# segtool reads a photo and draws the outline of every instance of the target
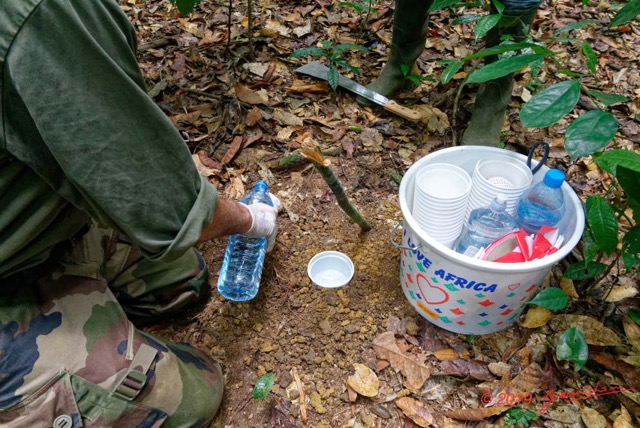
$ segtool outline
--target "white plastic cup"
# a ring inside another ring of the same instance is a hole
[[[307,272],[313,283],[320,287],[327,288],[338,288],[344,286],[350,282],[354,274],[354,265],[350,258],[343,253],[336,251],[325,251],[315,255],[308,263]]]

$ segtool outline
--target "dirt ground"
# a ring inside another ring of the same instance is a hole
[[[279,233],[274,251],[267,256],[259,296],[247,303],[233,303],[218,296],[215,286],[227,240],[205,243],[200,248],[211,270],[212,294],[204,306],[145,330],[177,340],[195,343],[223,364],[226,381],[224,401],[213,426],[233,428],[274,427],[459,427],[504,426],[504,416],[482,413],[474,420],[445,417],[445,411],[482,408],[485,394],[496,394],[504,383],[534,367],[535,373],[522,385],[537,393],[533,408],[539,417],[531,426],[584,427],[585,406],[607,416],[604,428],[620,415],[622,402],[636,417],[640,412],[634,399],[614,396],[583,403],[565,400],[541,416],[541,398],[551,387],[577,390],[616,377],[588,365],[584,378],[553,358],[553,339],[558,330],[550,327],[524,328],[519,323],[501,332],[485,336],[464,336],[436,328],[417,314],[402,293],[399,278],[400,251],[390,243],[390,231],[403,220],[398,201],[399,179],[416,160],[436,150],[451,146],[453,133],[462,131],[475,89],[464,92],[455,121],[451,114],[459,80],[446,85],[427,82],[402,96],[400,102],[414,106],[437,106],[449,119],[434,114],[431,123],[411,123],[377,109],[363,109],[346,91],[301,93],[288,90],[300,79],[292,70],[306,62],[287,58],[293,49],[314,46],[328,34],[340,41],[357,43],[359,15],[335,8],[332,1],[260,2],[254,9],[257,33],[252,59],[246,39],[245,4],[236,5],[228,28],[227,5],[204,1],[189,18],[180,17],[167,1],[129,1],[121,2],[138,31],[141,65],[152,96],[178,127],[194,154],[203,151],[212,162],[207,174],[223,196],[237,198],[258,179],[265,179],[287,207],[279,221]],[[604,188],[594,184],[585,162],[571,162],[562,147],[563,124],[551,130],[523,130],[516,115],[522,103],[523,85],[517,83],[504,134],[506,149],[525,152],[533,141],[546,140],[553,146],[548,166],[562,168],[576,192],[583,198]],[[325,151],[342,152],[328,158],[352,202],[374,226],[365,234],[341,210],[319,173],[308,163],[285,169],[273,168],[274,162],[299,148],[296,138],[305,130],[312,130]],[[445,22],[450,16],[445,11],[432,18],[431,37],[419,63],[422,74],[438,77],[444,66],[438,60],[474,50],[472,30],[451,29]],[[407,388],[405,374],[377,358],[372,342],[385,332],[392,332],[410,348],[426,353],[431,375],[418,391]],[[628,50],[638,34],[623,39],[609,33],[599,45],[606,77],[591,84],[613,86],[631,97],[640,80]],[[341,289],[322,289],[312,284],[305,270],[314,253],[334,249],[349,254],[355,265],[355,277]],[[381,15],[373,20],[377,32],[365,36],[373,53],[352,57],[352,64],[361,68],[364,84],[377,74],[385,59],[390,33],[391,2],[380,2]],[[557,9],[545,8],[535,27],[539,35],[579,19],[588,19],[593,8],[581,12],[570,2],[557,2]],[[373,398],[354,393],[346,384],[359,363],[373,369],[380,384]],[[619,318],[611,317],[591,296],[583,295],[566,312],[591,315],[619,326]],[[616,113],[623,126],[617,144],[632,146],[640,142],[632,111],[621,109]],[[253,399],[253,387],[264,373],[275,374],[275,383],[266,400]],[[299,30],[309,20],[315,30],[296,38],[273,22]],[[558,285],[562,265],[553,270],[549,283]],[[263,100],[251,103],[247,91]],[[636,287],[637,279],[627,278]]]

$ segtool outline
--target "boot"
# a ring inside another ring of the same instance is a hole
[[[513,87],[513,73],[509,75],[483,83],[478,90],[473,108],[472,117],[464,133],[461,141],[463,145],[481,145],[498,147],[501,141],[500,136],[505,119],[506,109],[510,101]],[[487,33],[486,47],[491,47],[499,44],[503,35],[511,35],[514,41],[521,41],[526,37],[528,29],[533,21],[541,1],[535,0],[503,0],[505,7],[502,18],[497,25]],[[497,61],[497,56],[486,57],[486,63]]]
[[[425,47],[427,35],[428,17],[428,12],[433,0],[396,0],[393,21],[392,43],[386,64],[376,80],[366,87],[387,97],[391,97],[401,89],[405,81],[401,66],[405,64],[412,68]],[[357,101],[362,105],[372,105],[368,100],[358,97]]]

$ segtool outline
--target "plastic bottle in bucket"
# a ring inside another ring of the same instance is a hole
[[[536,233],[542,225],[551,226],[555,225],[563,218],[566,208],[564,202],[564,196],[561,187],[565,179],[564,173],[557,169],[549,169],[546,173],[543,180],[526,191],[518,201],[515,215],[518,226],[522,228],[529,234]]]
[[[456,252],[472,257],[476,255],[481,248],[486,248],[488,245],[512,231],[515,227],[515,218],[506,212],[506,200],[503,194],[498,194],[492,201],[488,207],[475,208],[470,214],[468,224],[466,231],[460,239],[456,247]]]
[[[220,294],[227,299],[235,301],[244,301],[252,299],[256,296],[259,288],[267,246],[267,238],[249,238],[239,234],[233,234],[229,238],[219,277],[217,287]],[[263,181],[258,181],[253,189],[244,196],[240,202],[249,205],[255,202],[261,202],[273,206],[273,203],[267,191],[267,184]]]

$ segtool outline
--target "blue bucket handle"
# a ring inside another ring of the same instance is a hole
[[[534,144],[529,151],[526,164],[531,170],[534,175],[546,162],[549,156],[549,151],[550,149],[549,144],[543,141],[539,141]],[[532,168],[531,167],[532,158],[535,150],[540,145],[543,149],[543,155],[536,167]]]

